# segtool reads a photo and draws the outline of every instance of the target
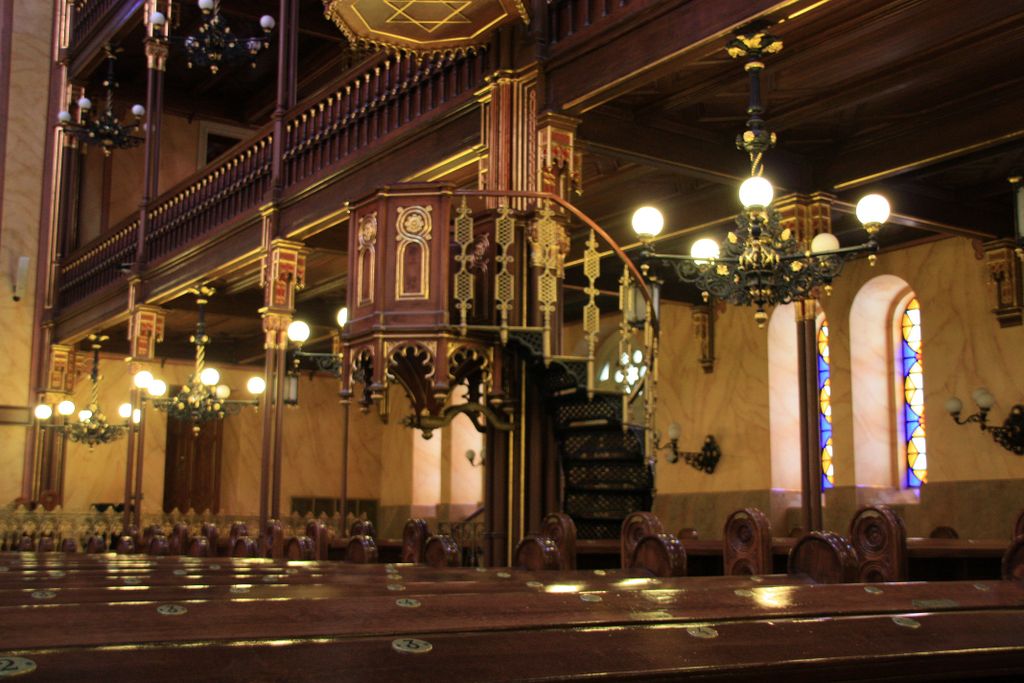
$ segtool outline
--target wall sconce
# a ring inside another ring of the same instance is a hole
[[[472,467],[481,467],[485,465],[485,453],[483,449],[480,450],[479,454],[470,448],[465,453],[466,458]]]
[[[655,451],[668,450],[666,458],[669,464],[675,464],[682,458],[685,463],[708,474],[713,474],[721,457],[721,451],[713,435],[708,435],[705,439],[702,449],[698,452],[681,452],[678,448],[678,441],[681,435],[681,429],[678,423],[672,422],[667,429],[668,442],[660,444],[660,435],[655,434]]]
[[[962,425],[973,422],[978,423],[982,431],[990,432],[994,440],[1004,448],[1018,455],[1024,455],[1024,405],[1015,404],[1001,427],[990,426],[987,422],[988,413],[995,402],[994,396],[985,388],[979,388],[972,393],[972,397],[978,408],[978,412],[961,420],[960,416],[963,406],[962,401],[955,396],[950,398],[946,401],[945,408],[957,424]]]

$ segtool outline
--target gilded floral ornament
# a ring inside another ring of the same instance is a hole
[[[425,56],[463,53],[483,47],[493,29],[520,19],[525,23],[529,23],[529,15],[522,0],[324,0],[325,16],[334,22],[353,45],[367,44],[387,50]]]

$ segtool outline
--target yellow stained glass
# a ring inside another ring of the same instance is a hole
[[[907,463],[908,467],[907,482],[910,487],[918,487],[927,481],[927,454],[925,432],[924,396],[921,315],[920,303],[915,297],[907,305],[901,316],[900,325],[902,336],[900,363],[904,389],[904,403],[902,413],[906,441]]]

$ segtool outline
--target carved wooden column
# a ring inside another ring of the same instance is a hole
[[[164,94],[164,79],[168,54],[168,45],[162,30],[149,24],[147,15],[147,36],[145,40],[145,52],[147,60],[147,81],[146,114],[144,144],[144,177],[143,192],[140,205],[140,216],[136,247],[134,271],[139,273],[147,261],[146,240],[148,229],[149,210],[159,191],[159,163]]]
[[[263,419],[262,430],[262,453],[260,495],[260,534],[264,533],[269,518],[280,519],[280,500],[284,403],[284,386],[287,370],[287,329],[292,320],[295,307],[295,293],[304,286],[306,251],[302,243],[279,239],[274,239],[264,259],[262,274],[265,306],[260,309],[265,337],[265,376],[266,388],[261,403]]]
[[[133,378],[139,372],[145,369],[145,364],[154,361],[156,344],[164,340],[165,310],[155,306],[143,304],[135,304],[131,309],[128,331],[130,362],[129,376]],[[130,393],[132,413],[129,437],[129,451],[127,461],[127,480],[131,482],[133,462],[134,464],[134,492],[130,486],[126,498],[126,511],[130,499],[133,510],[133,522],[137,528],[141,529],[145,433],[145,397],[132,381]],[[139,423],[134,422],[135,411],[139,412],[140,419]]]
[[[802,524],[805,532],[823,530],[822,504],[822,481],[817,366],[817,299],[794,302],[796,310],[801,453]],[[801,244],[808,245],[815,235],[824,232],[831,232],[831,206],[834,196],[824,193],[816,193],[809,196],[798,194],[788,195],[777,200],[774,205],[781,215],[780,225],[793,231]]]

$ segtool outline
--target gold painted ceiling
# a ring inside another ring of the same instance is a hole
[[[522,0],[324,0],[325,15],[336,23],[352,44],[367,43],[388,49],[419,54],[457,53],[484,45],[491,31],[502,25],[518,19],[528,22],[529,18]]]

